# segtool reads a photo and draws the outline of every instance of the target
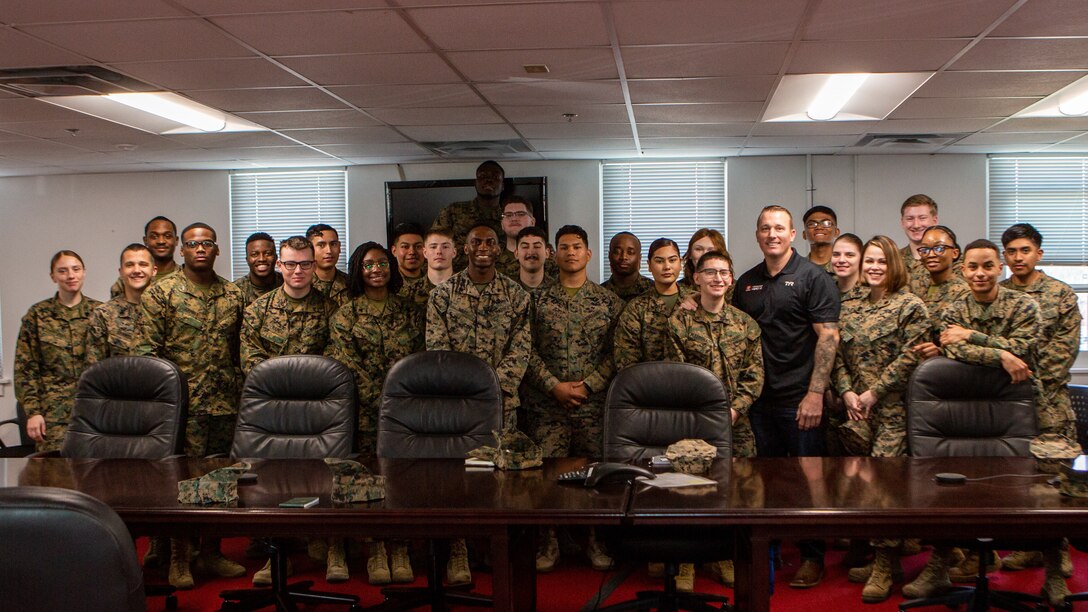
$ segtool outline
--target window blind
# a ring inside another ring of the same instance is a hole
[[[608,264],[608,245],[612,236],[621,231],[630,231],[640,238],[643,247],[642,274],[649,276],[646,252],[651,242],[661,236],[677,241],[682,255],[692,234],[699,228],[710,227],[726,234],[726,162],[722,160],[706,161],[644,162],[602,162],[601,176],[602,194],[601,279],[605,281],[610,275]]]
[[[336,229],[343,245],[338,267],[346,272],[346,262],[349,255],[347,228],[346,171],[340,169],[331,171],[275,172],[235,172],[230,175],[231,252],[232,280],[249,273],[245,258],[245,241],[254,232],[266,232],[275,239],[278,253],[279,242],[293,235],[303,235],[308,227],[317,223],[327,224]]]
[[[1011,225],[1023,222],[1034,225],[1043,234],[1044,263],[1084,265],[1088,262],[1088,157],[994,157],[989,160],[988,231],[991,240],[1000,245],[1001,233]]]

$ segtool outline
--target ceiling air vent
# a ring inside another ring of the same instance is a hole
[[[517,139],[507,140],[471,141],[449,141],[427,142],[419,143],[423,146],[443,156],[458,158],[484,158],[501,157],[505,155],[530,152],[531,150],[523,140]]]
[[[33,98],[56,96],[89,95],[134,92],[156,91],[151,86],[107,69],[95,66],[65,66],[60,67],[0,70],[0,91],[6,91],[20,96]]]
[[[965,133],[939,134],[926,133],[922,134],[867,134],[854,146],[874,149],[912,151],[922,149],[927,150],[948,145],[969,135]]]

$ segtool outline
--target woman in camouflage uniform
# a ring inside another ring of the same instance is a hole
[[[843,456],[868,456],[871,450],[872,438],[868,421],[847,419],[845,403],[830,387],[825,393],[825,405],[828,421],[828,447],[832,454]],[[853,233],[845,233],[838,237],[833,244],[831,264],[840,293],[841,309],[841,316],[857,310],[864,287],[860,282],[860,267],[863,244],[862,240]]]
[[[930,333],[914,349],[923,360],[941,354],[941,350],[936,341],[944,326],[940,315],[948,306],[963,299],[970,290],[960,271],[960,261],[961,251],[955,234],[949,227],[938,225],[929,228],[925,231],[918,250],[921,257],[922,264],[930,274],[931,282],[923,298],[931,320]]]
[[[666,330],[669,316],[687,296],[694,294],[693,290],[677,285],[682,265],[678,244],[667,238],[659,238],[650,245],[648,253],[648,266],[653,278],[653,288],[628,302],[620,317],[613,338],[613,356],[617,371],[641,362],[665,360]]]
[[[61,250],[53,256],[50,265],[50,278],[57,286],[56,296],[34,304],[23,318],[16,346],[14,376],[16,397],[26,411],[28,436],[36,442],[38,451],[56,450],[61,447],[69,420],[77,384],[85,365],[86,337],[90,313],[102,303],[81,294],[85,273],[83,261],[75,251]]]
[[[684,277],[678,284],[694,290],[698,288],[694,280],[696,265],[703,254],[710,251],[716,251],[728,254],[725,239],[719,231],[708,228],[701,228],[694,233],[690,239],[687,251],[683,256],[684,268]],[[730,291],[725,298],[730,302],[732,286],[730,286]]]
[[[911,348],[925,338],[929,328],[928,314],[922,300],[909,292],[907,268],[894,242],[886,236],[876,236],[867,243],[862,253],[862,297],[843,310],[840,317],[841,341],[832,378],[837,392],[842,396],[851,420],[869,420],[873,433],[872,456],[881,457],[903,456],[907,453],[904,393],[910,376],[920,359]],[[868,604],[884,601],[890,594],[894,574],[898,574],[898,540],[875,540],[876,554],[861,599]]]

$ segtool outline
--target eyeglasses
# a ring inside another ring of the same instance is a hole
[[[389,269],[390,265],[389,261],[381,261],[377,262],[369,262],[363,263],[364,270],[368,271],[372,271],[376,268],[380,269],[385,270]]]
[[[281,265],[289,272],[293,272],[298,268],[304,271],[308,271],[312,269],[315,263],[315,260],[301,261],[285,261],[281,260]]]
[[[917,249],[918,253],[922,256],[926,256],[932,253],[939,256],[944,254],[948,250],[955,247],[944,245],[936,245],[931,247],[920,247]]]
[[[813,220],[814,221],[809,221],[804,225],[808,229],[814,229],[818,227],[829,228],[834,227],[836,223],[831,219],[824,219],[819,221]]]
[[[698,272],[708,278],[720,277],[724,279],[733,277],[731,270],[725,269],[704,268]]]
[[[525,211],[512,211],[502,213],[503,218],[507,219],[522,218],[526,217],[530,214]]]
[[[207,249],[211,249],[217,246],[216,242],[212,240],[205,240],[199,241],[193,240],[183,241],[183,246],[188,249],[195,249],[199,246],[202,246]]]

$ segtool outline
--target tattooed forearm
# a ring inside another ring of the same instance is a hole
[[[808,388],[808,392],[821,394],[827,389],[831,370],[834,364],[837,346],[839,339],[837,323],[832,322],[813,325],[819,335],[816,348],[814,368]]]

